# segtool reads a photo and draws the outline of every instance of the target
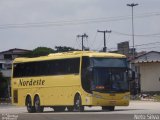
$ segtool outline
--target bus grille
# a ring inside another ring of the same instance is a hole
[[[13,101],[14,103],[18,103],[18,90],[14,90],[13,93]]]

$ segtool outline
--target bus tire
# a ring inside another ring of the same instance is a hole
[[[82,100],[80,95],[78,94],[76,94],[74,100],[74,111],[77,112],[83,112],[84,110],[84,106],[82,106]]]
[[[27,111],[30,113],[34,113],[35,112],[35,108],[36,107],[32,106],[32,101],[30,96],[28,96],[27,95],[25,104],[27,108]]]
[[[40,99],[38,95],[36,95],[34,99],[34,102],[35,110],[37,113],[42,112],[43,112],[44,108],[44,107],[40,105]]]
[[[115,110],[115,106],[102,106],[102,110],[114,111]]]

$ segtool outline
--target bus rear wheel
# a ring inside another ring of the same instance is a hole
[[[26,104],[27,110],[30,114],[31,113],[35,112],[35,108],[36,107],[32,106],[32,101],[30,96],[29,95],[26,99]]]
[[[74,101],[74,111],[77,112],[83,112],[84,110],[84,106],[82,106],[82,102],[81,98],[79,94],[76,94]]]
[[[102,110],[114,111],[115,110],[115,106],[102,106]]]
[[[37,112],[43,112],[44,108],[44,107],[40,105],[40,100],[39,96],[35,96],[34,103],[36,113]]]

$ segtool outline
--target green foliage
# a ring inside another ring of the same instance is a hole
[[[61,46],[57,46],[56,45],[55,50],[51,48],[43,47],[38,47],[36,48],[32,51],[22,55],[19,57],[34,57],[45,56],[51,53],[65,52],[72,51],[78,51],[78,49],[75,49],[71,47]]]
[[[38,47],[34,49],[34,50],[23,55],[20,57],[34,57],[45,56],[51,53],[52,53],[56,52],[51,48],[43,47]]]
[[[56,46],[55,48],[56,50],[54,51],[58,52],[62,52],[75,51],[80,51],[77,49],[75,49],[71,47],[61,46]]]
[[[56,52],[53,50],[53,49],[45,47],[39,47],[35,49],[34,49],[32,53],[32,56],[35,57],[48,55],[48,54]]]

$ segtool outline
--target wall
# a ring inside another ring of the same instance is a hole
[[[3,77],[11,77],[11,69],[7,69],[9,70],[1,70]]]
[[[153,63],[142,63],[138,64],[140,65],[141,81],[141,91],[144,92],[159,91],[160,91],[160,63],[156,62],[151,62]]]
[[[4,59],[4,55],[2,54],[0,54],[0,60],[3,60]]]

